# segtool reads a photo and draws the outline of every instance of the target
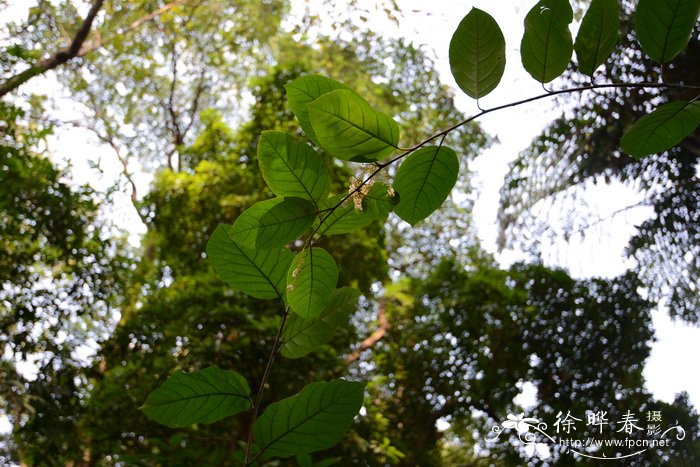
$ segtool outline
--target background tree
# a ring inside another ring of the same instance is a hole
[[[32,116],[8,106],[4,169],[12,186],[4,206],[3,242],[14,256],[7,266],[21,265],[3,281],[2,315],[13,352],[3,362],[3,407],[16,427],[4,446],[3,459],[37,465],[92,465],[122,463],[137,465],[240,465],[250,418],[246,415],[208,425],[172,430],[147,419],[137,407],[177,369],[192,371],[214,364],[243,373],[257,387],[280,319],[279,307],[227,288],[206,259],[206,245],[218,223],[232,223],[248,206],[272,196],[259,172],[256,149],[261,130],[283,130],[302,137],[286,102],[284,86],[302,74],[322,73],[339,79],[366,97],[372,106],[397,117],[406,146],[463,119],[425,54],[404,41],[384,39],[351,23],[337,22],[338,38],[313,33],[319,17],[306,16],[301,27],[287,33],[279,27],[289,5],[281,2],[106,2],[75,57],[56,69],[61,85],[84,112],[80,119],[62,122],[31,99]],[[673,405],[656,402],[643,389],[641,371],[651,337],[648,303],[636,291],[641,282],[632,274],[609,280],[578,280],[536,264],[501,270],[476,246],[467,204],[447,203],[446,208],[412,231],[393,217],[350,234],[327,237],[317,244],[333,252],[341,272],[339,285],[354,285],[365,295],[351,321],[320,351],[299,360],[277,361],[264,401],[274,401],[299,391],[307,382],[345,375],[371,381],[366,409],[339,447],[312,456],[315,461],[334,456],[361,464],[450,465],[457,463],[572,463],[575,459],[556,450],[547,462],[514,448],[505,437],[493,446],[480,437],[517,407],[513,399],[525,382],[535,384],[539,394],[533,414],[546,418],[561,410],[657,408],[689,430],[686,442],[665,451],[650,451],[644,462],[697,454],[697,416],[682,397]],[[148,230],[134,251],[105,228],[97,207],[104,198],[86,188],[71,187],[61,181],[62,173],[36,154],[44,143],[41,127],[46,122],[84,126],[113,150],[130,185],[132,200]],[[7,27],[13,36],[1,61],[5,77],[42,59],[41,50],[57,50],[77,34],[87,17],[68,1],[57,6],[40,2],[25,22]],[[459,150],[462,167],[491,140],[472,124],[448,135],[444,142]],[[346,194],[354,169],[322,152],[322,160],[332,173],[332,192]],[[32,277],[25,271],[59,271],[72,266],[64,282],[74,295],[62,293],[62,280],[44,289],[53,302],[38,305],[41,273]],[[14,367],[24,348],[45,358],[36,381],[23,380]],[[153,184],[146,196],[138,196],[133,175],[138,165],[154,172]],[[87,364],[75,352],[86,335],[97,341],[97,355]],[[469,190],[469,171],[462,170],[459,188]],[[53,312],[62,326],[46,327],[44,319]],[[451,423],[446,433],[436,429],[438,419]],[[25,174],[46,173],[46,184]],[[27,301],[44,314],[23,311]],[[28,328],[44,332],[39,340]]]
[[[596,213],[582,214],[580,203],[574,201],[590,184],[619,182],[641,193],[642,200],[622,211],[641,206],[650,206],[655,213],[640,225],[629,243],[627,254],[635,260],[644,283],[655,302],[666,297],[670,314],[694,322],[699,319],[698,287],[699,229],[697,164],[699,155],[697,131],[671,150],[636,160],[619,150],[619,142],[624,132],[640,117],[649,113],[652,105],[677,100],[691,100],[696,97],[694,90],[661,88],[638,90],[619,88],[612,88],[585,95],[583,99],[563,97],[556,103],[566,109],[562,116],[551,123],[539,138],[512,163],[501,192],[501,210],[499,214],[501,229],[500,246],[519,245],[536,254],[541,251],[542,239],[550,240],[557,235],[550,229],[549,216],[535,215],[536,206],[542,201],[551,207],[556,200],[576,209],[566,208],[565,221],[560,223],[567,238],[586,231],[603,220]],[[616,49],[596,75],[596,79],[618,82],[664,82],[697,85],[700,80],[698,63],[699,33],[697,23],[687,48],[671,61],[661,66],[642,52],[634,34],[635,4],[623,0],[622,32]],[[563,75],[563,85],[578,85],[590,80],[572,68]]]

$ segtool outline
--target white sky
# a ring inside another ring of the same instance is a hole
[[[447,52],[450,39],[460,20],[473,5],[491,14],[501,27],[506,38],[508,56],[505,75],[499,87],[480,101],[481,107],[486,108],[542,93],[542,88],[521,67],[518,51],[524,16],[534,1],[513,0],[501,1],[481,1],[433,0],[426,8],[426,2],[419,0],[399,0],[404,13],[400,28],[386,22],[380,13],[370,17],[376,24],[375,29],[385,30],[388,34],[405,36],[417,44],[424,44],[436,52],[436,63],[443,81],[456,89],[458,107],[468,115],[478,112],[475,102],[459,91],[450,74]],[[494,253],[497,228],[498,193],[509,163],[558,112],[545,101],[493,113],[478,120],[484,129],[499,138],[500,143],[478,156],[471,167],[476,173],[477,198],[474,216],[484,248]],[[652,314],[657,340],[652,345],[652,352],[644,371],[648,388],[657,398],[671,402],[678,391],[688,391],[695,406],[700,408],[700,373],[688,367],[686,355],[700,355],[700,328],[671,321],[665,311],[657,311]],[[649,215],[649,211],[638,209],[599,225],[597,230],[588,233],[585,240],[568,246],[562,245],[552,251],[548,264],[566,266],[575,277],[601,276],[610,277],[619,274],[631,265],[623,256],[623,249],[635,224]],[[76,161],[100,160],[105,174],[118,174],[122,169],[110,149],[97,146],[93,138],[78,130],[67,130],[59,133],[52,145],[58,159],[74,161],[74,173],[78,182],[89,182],[101,190],[114,183],[113,177],[96,178],[96,172],[80,166]],[[639,199],[635,193],[623,188],[599,186],[590,191],[588,202],[602,214],[624,207]],[[129,202],[128,187],[117,199],[113,215],[118,225],[132,226],[135,241],[145,230]],[[516,252],[508,251],[497,255],[502,264],[506,265],[523,256]],[[293,13],[299,13],[306,3],[314,8],[321,0],[295,0]],[[141,195],[146,193],[150,177],[145,174],[138,175]],[[51,74],[44,78],[34,79],[31,85],[52,87]],[[26,5],[25,1],[14,2],[20,12]],[[0,417],[0,431],[3,424]]]

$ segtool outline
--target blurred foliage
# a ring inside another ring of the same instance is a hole
[[[693,322],[700,320],[700,210],[700,188],[697,174],[700,151],[700,133],[696,132],[671,151],[637,160],[619,152],[619,141],[623,133],[640,117],[649,113],[651,106],[673,100],[691,100],[697,96],[689,89],[634,89],[612,88],[558,100],[558,104],[565,110],[511,165],[501,192],[501,209],[499,215],[501,230],[500,246],[520,246],[538,255],[543,246],[556,240],[561,235],[550,228],[552,218],[564,217],[563,232],[566,240],[593,228],[603,220],[597,212],[586,213],[579,200],[583,191],[592,183],[620,182],[642,193],[642,201],[637,206],[650,206],[654,214],[639,226],[628,246],[627,253],[637,263],[640,276],[655,302],[665,296],[671,314]],[[697,25],[687,48],[675,59],[662,68],[642,53],[633,32],[634,18],[634,2],[624,1],[621,39],[612,56],[598,72],[597,76],[610,82],[656,82],[661,78],[670,83],[699,84],[700,29]],[[564,76],[564,85],[587,85],[591,80],[571,69]],[[579,9],[588,5],[578,1]],[[550,211],[542,216],[542,209]]]
[[[55,100],[21,95],[30,108],[29,114],[8,103],[0,103],[0,232],[2,289],[0,293],[0,410],[9,416],[14,432],[0,440],[0,463],[35,465],[237,465],[250,420],[246,414],[210,425],[173,430],[149,421],[138,409],[148,394],[177,369],[196,370],[214,364],[241,372],[256,390],[280,320],[279,304],[251,299],[229,289],[210,268],[205,255],[206,242],[218,223],[230,223],[251,204],[270,197],[255,160],[257,139],[262,130],[283,130],[303,138],[286,104],[284,85],[304,73],[321,73],[349,84],[376,108],[396,116],[406,145],[463,119],[428,55],[405,41],[386,39],[356,24],[348,13],[328,18],[310,10],[289,33],[280,27],[290,6],[285,2],[189,0],[150,17],[170,3],[148,0],[107,2],[89,43],[96,49],[56,72],[62,87],[84,115],[78,120],[54,122],[87,127],[126,161],[143,166],[155,176],[147,194],[133,201],[148,230],[134,252],[100,213],[102,194],[71,184],[69,172],[58,170],[44,152]],[[556,451],[548,461],[530,456],[510,439],[487,445],[485,435],[508,414],[521,411],[513,400],[527,382],[537,387],[537,404],[527,415],[551,419],[558,410],[663,410],[664,420],[677,420],[689,432],[686,440],[663,452],[650,451],[643,462],[659,463],[668,457],[698,459],[698,419],[684,395],[671,405],[654,401],[643,388],[642,368],[653,336],[648,303],[636,291],[642,283],[632,274],[608,280],[577,280],[534,263],[502,270],[479,248],[470,216],[472,201],[451,202],[412,231],[394,219],[353,234],[328,237],[318,243],[333,253],[341,272],[339,285],[356,285],[365,295],[355,316],[321,351],[293,362],[278,358],[265,395],[265,404],[295,393],[308,382],[348,375],[370,381],[366,410],[339,446],[313,456],[313,462],[338,456],[341,465],[472,465],[573,464],[574,457]],[[72,37],[87,2],[39,1],[24,21],[3,26],[0,77],[7,77]],[[460,189],[470,190],[469,161],[492,141],[474,123],[444,141],[461,154]],[[345,359],[361,340],[379,327],[380,310],[389,323],[385,336],[350,365]],[[346,193],[353,168],[321,155],[332,175],[333,193]],[[360,23],[376,12],[401,21],[395,1],[384,1],[374,10],[349,2]],[[38,358],[37,379],[24,377],[16,364]],[[322,35],[318,26],[330,19],[335,35]],[[76,350],[86,343],[98,350],[94,358]],[[438,431],[436,421],[450,422],[449,430]],[[622,108],[629,95],[614,102]]]

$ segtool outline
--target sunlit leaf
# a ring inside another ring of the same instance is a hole
[[[460,88],[468,95],[473,98],[479,98],[488,94],[499,84],[504,72],[506,59],[505,52],[505,40],[500,28],[495,20],[488,13],[476,8],[472,8],[459,24],[451,40],[449,50],[449,60],[452,74]]]
[[[265,457],[289,457],[299,454],[313,452],[329,448],[336,444],[347,429],[362,406],[364,394],[364,383],[341,380],[308,384],[299,394],[269,405],[254,425],[254,437],[261,450],[256,454]]]
[[[305,199],[293,197],[284,197],[267,200],[257,203],[246,210],[236,219],[230,231],[233,238],[239,245],[248,248],[276,248],[295,240],[312,224],[316,214],[316,209],[312,202]]]
[[[569,27],[573,19],[573,11],[568,0],[541,0],[530,10],[525,19],[525,29],[521,45],[521,57],[523,66],[533,78],[542,83],[548,82],[561,75],[566,68],[571,58],[573,50],[573,42]]]
[[[396,214],[404,220],[413,225],[424,219],[441,206],[456,183],[459,170],[459,161],[454,151],[445,147],[431,147],[422,148],[409,156],[400,166],[394,179],[394,187],[401,198],[395,209]]]
[[[690,39],[700,11],[700,0],[639,0],[636,11],[636,34],[643,51],[658,63],[664,63],[670,61],[684,49]]]
[[[164,383],[150,394],[141,409],[147,416],[160,423],[169,427],[185,427],[197,423],[210,423],[251,408],[250,388],[244,377],[235,371],[225,370],[212,366],[203,370],[187,373],[179,371],[174,374]]]
[[[321,248],[313,248],[304,250],[295,256],[288,271],[287,282],[287,299],[291,310],[305,319],[311,319],[321,313],[327,305],[336,286],[338,277],[338,271],[335,261],[331,255]]]
[[[364,227],[370,224],[375,218],[361,210],[356,210],[353,201],[349,200],[345,204],[329,212],[321,212],[320,218],[325,219],[317,232],[322,235],[335,235],[348,233]],[[324,200],[321,204],[321,209],[330,209],[336,206],[346,195],[337,195]]]
[[[326,77],[318,75],[308,75],[299,78],[285,86],[289,106],[297,118],[301,127],[312,142],[318,146],[321,146],[317,139],[309,118],[307,105],[322,95],[335,90],[342,89],[349,89],[346,85]]]
[[[366,101],[352,91],[344,90],[336,90],[321,96],[308,105],[310,119],[320,145],[332,155],[340,159],[361,162],[375,161],[391,154],[397,147],[399,136],[398,125],[386,114],[373,110]]]
[[[360,294],[359,290],[349,287],[334,290],[328,303],[322,313],[310,320],[303,319],[298,314],[291,314],[287,323],[282,337],[284,344],[281,350],[282,355],[289,358],[299,358],[317,349],[322,345],[329,341],[338,327],[347,325],[350,314],[355,310]]]
[[[326,169],[317,153],[308,145],[296,142],[292,136],[286,133],[277,131],[263,131],[259,140],[257,154],[263,177],[273,193],[279,196],[299,197],[317,201],[326,197],[330,186],[330,178]]]
[[[605,62],[615,48],[619,36],[620,20],[620,9],[619,0],[592,0],[579,29],[574,47],[578,61],[578,70],[587,75],[592,76],[596,69]]]
[[[380,182],[374,183],[369,192],[363,199],[363,210],[374,219],[383,221],[387,219],[389,212],[393,211],[394,207],[398,204],[400,196],[391,189],[384,183]]]
[[[263,299],[282,298],[285,292],[287,271],[294,256],[292,252],[285,248],[261,249],[251,249],[242,247],[234,241],[230,225],[221,224],[217,227],[210,238],[207,245],[207,255],[217,272],[233,287],[253,297]]]
[[[622,151],[635,157],[640,158],[648,155],[665,151],[676,145],[693,132],[700,124],[700,102],[671,102],[661,106],[651,113],[638,120],[623,136],[620,143]]]

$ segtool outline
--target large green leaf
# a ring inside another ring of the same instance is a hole
[[[488,13],[476,8],[472,8],[459,24],[451,40],[449,48],[449,59],[451,71],[458,85],[466,94],[475,99],[486,95],[498,86],[503,75],[506,61],[505,48],[505,40],[501,30],[496,21]]]
[[[288,271],[287,280],[287,302],[293,312],[305,319],[312,319],[323,311],[327,305],[336,286],[338,277],[338,270],[333,257],[322,248],[312,248],[304,250],[295,256]]]
[[[361,210],[356,210],[352,201],[335,209],[331,212],[321,212],[320,217],[323,221],[318,231],[319,235],[335,235],[348,233],[364,227],[370,224],[375,218],[369,214]],[[337,205],[346,195],[337,195],[324,200],[321,204],[321,210],[326,209],[330,209]]]
[[[347,325],[349,315],[355,310],[358,299],[361,294],[359,290],[351,287],[344,287],[334,291],[328,303],[322,313],[310,320],[303,319],[298,314],[291,314],[284,330],[282,338],[284,343],[281,352],[283,356],[290,358],[298,358],[316,350],[322,345],[329,341],[338,327]]]
[[[266,249],[279,247],[296,239],[312,224],[316,214],[315,206],[310,200],[294,197],[281,197],[259,202],[244,211],[235,221],[230,231],[233,238],[240,246],[247,248]]]
[[[389,212],[393,211],[394,207],[398,204],[400,197],[398,193],[394,193],[393,188],[389,188],[384,182],[375,182],[368,193],[363,200],[363,210],[374,219],[383,221],[387,219]]]
[[[352,422],[362,405],[365,385],[361,383],[342,380],[309,384],[298,394],[275,403],[270,404],[254,425],[254,437],[261,450],[255,455],[267,457],[289,457],[299,454],[313,452],[329,448],[336,444]]]
[[[592,77],[596,69],[605,62],[615,48],[619,36],[620,20],[620,9],[619,0],[592,0],[579,29],[574,47],[577,55],[579,71]]]
[[[217,227],[210,238],[207,245],[207,255],[217,272],[233,287],[253,297],[263,299],[282,298],[285,292],[287,271],[294,256],[292,252],[285,248],[261,249],[251,249],[242,247],[234,241],[230,225],[221,224]]]
[[[308,75],[299,78],[285,86],[287,95],[288,103],[290,108],[296,116],[302,128],[311,141],[316,145],[321,146],[317,138],[310,121],[308,113],[308,105],[313,101],[322,95],[335,90],[342,89],[350,89],[342,83],[320,75]]]
[[[540,0],[525,17],[525,29],[521,45],[521,57],[523,66],[533,78],[542,83],[548,82],[561,75],[566,68],[572,55],[573,49],[573,42],[569,27],[573,19],[573,11],[568,0]]]
[[[332,155],[340,159],[361,162],[375,161],[389,155],[397,148],[399,137],[398,127],[392,118],[385,114],[374,110],[366,101],[352,91],[346,90],[336,90],[321,96],[308,105],[309,115],[311,122],[320,145]]]
[[[689,41],[700,10],[700,0],[639,0],[636,11],[636,34],[643,51],[658,63],[664,63],[671,60],[683,50]]]
[[[197,423],[211,423],[226,417],[251,408],[250,388],[244,377],[235,371],[228,371],[212,366],[203,370],[187,373],[179,371],[174,374],[163,384],[149,395],[141,409],[147,416],[160,423],[169,427],[185,427]]]
[[[441,206],[456,183],[459,170],[459,161],[454,151],[445,147],[423,147],[411,155],[402,163],[397,172],[394,182],[394,187],[401,198],[395,209],[396,214],[404,220],[414,225],[425,218]]]
[[[292,136],[287,133],[276,131],[263,131],[259,140],[257,154],[263,177],[273,193],[279,196],[299,197],[317,201],[326,197],[330,187],[330,178],[326,169],[317,153],[308,145],[296,142]]]
[[[679,143],[687,136],[691,134],[700,124],[700,102],[671,102],[661,106],[651,113],[638,120],[623,136],[620,143],[622,151],[638,158],[667,150]]]

